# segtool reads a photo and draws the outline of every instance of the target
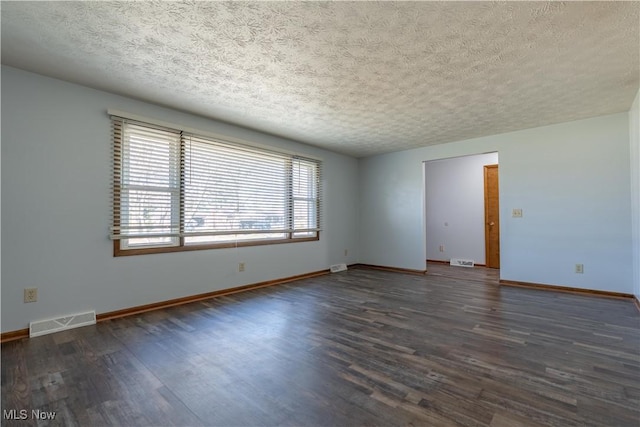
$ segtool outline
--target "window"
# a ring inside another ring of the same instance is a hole
[[[115,255],[125,255],[306,241],[319,239],[320,226],[320,187],[321,163],[317,160],[257,147],[235,143],[112,116],[114,135],[113,204],[113,218],[111,230]]]

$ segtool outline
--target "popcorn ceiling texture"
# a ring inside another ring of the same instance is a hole
[[[550,124],[629,110],[639,84],[639,2],[335,2],[2,2],[2,63],[11,66],[249,127],[359,157]]]

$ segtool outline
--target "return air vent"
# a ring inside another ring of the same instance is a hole
[[[94,310],[89,312],[81,313],[59,318],[34,322],[30,322],[29,333],[29,337],[35,337],[52,333],[64,330],[71,329],[83,326],[95,324],[96,322],[96,315]]]
[[[474,267],[474,260],[462,259],[452,258],[450,261],[450,265],[452,266],[469,267]]]
[[[331,273],[335,273],[348,270],[347,269],[347,267],[345,263],[341,263],[339,264],[331,265],[330,268]]]

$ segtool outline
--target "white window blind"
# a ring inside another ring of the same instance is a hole
[[[211,246],[242,242],[255,242],[259,243],[317,237],[321,227],[321,162],[277,151],[229,142],[177,130],[163,128],[112,116],[114,134],[113,219],[110,238],[121,241],[121,249],[170,246]]]
[[[113,120],[114,144],[114,200],[112,238],[126,238],[125,247],[171,245],[176,245],[179,229],[179,179],[180,133],[174,131],[135,124],[119,120]]]

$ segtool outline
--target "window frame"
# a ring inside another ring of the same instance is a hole
[[[154,245],[129,245],[128,239],[112,232],[114,257],[176,252],[258,246],[319,241],[321,232],[322,168],[322,160],[272,149],[269,147],[255,146],[249,143],[245,144],[224,138],[212,137],[188,130],[187,133],[200,136],[215,142],[237,145],[239,152],[248,147],[257,152],[276,153],[287,157],[289,165],[286,170],[287,187],[285,191],[287,224],[292,229],[282,232],[286,237],[201,243],[186,242],[188,235],[184,234],[186,219],[184,185],[186,167],[183,161],[185,154],[185,143],[181,136],[179,156],[175,165],[169,166],[178,168],[179,190],[177,197],[172,196],[171,210],[178,213],[180,234],[171,238],[173,242]],[[112,124],[120,120],[120,132],[119,137],[114,133],[112,144],[115,152],[119,150],[119,154],[114,156],[112,160],[113,182],[112,192],[113,210],[112,226],[117,229],[124,214],[122,210],[123,190],[122,172],[125,168],[124,143],[127,123],[154,128],[165,127],[170,131],[185,132],[174,128],[111,114]],[[313,185],[314,197],[308,198],[294,197],[293,178],[294,169],[293,164],[297,161],[314,163]],[[315,221],[315,231],[295,231],[294,216],[296,202],[296,201],[314,202],[313,217],[309,221]],[[296,236],[297,233],[308,233],[315,233],[311,236]]]

